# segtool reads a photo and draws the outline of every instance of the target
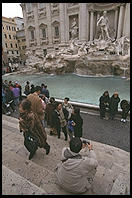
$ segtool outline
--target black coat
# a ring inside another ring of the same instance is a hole
[[[120,104],[121,109],[126,112],[129,112],[130,108],[130,103],[126,100],[122,100]]]
[[[82,131],[83,129],[82,128],[83,124],[83,120],[81,116],[79,115],[75,115],[73,116],[72,114],[72,119],[75,123],[74,129],[74,133],[75,137],[82,137]]]
[[[119,97],[115,98],[114,95],[110,98],[110,103],[109,107],[111,112],[117,112],[118,110],[118,103],[120,102],[120,98]]]
[[[102,95],[99,100],[100,103],[99,104],[100,108],[104,108],[109,107],[110,99],[109,95],[106,96]],[[105,104],[108,103],[108,106]]]

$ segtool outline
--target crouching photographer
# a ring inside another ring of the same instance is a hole
[[[78,137],[75,137],[71,139],[69,143],[69,147],[64,147],[62,151],[62,158],[60,163],[56,165],[55,171],[56,179],[56,183],[60,186],[65,190],[69,192],[78,194],[79,193],[83,193],[90,189],[93,180],[97,170],[98,163],[97,161],[95,152],[94,152],[91,144],[83,139]],[[80,151],[84,150],[83,149],[85,150],[85,156],[82,155]]]

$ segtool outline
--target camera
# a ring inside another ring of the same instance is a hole
[[[89,144],[90,146],[90,142],[85,140],[82,140],[82,143],[85,144]]]

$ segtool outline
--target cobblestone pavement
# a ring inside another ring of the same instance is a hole
[[[120,122],[120,119],[110,120],[104,120],[100,119],[99,115],[95,114],[91,115],[87,112],[88,113],[81,113],[81,115],[83,119],[84,124],[83,125],[83,137],[88,139],[91,140],[110,145],[124,150],[128,152],[130,152],[130,121],[128,121],[125,123]],[[16,118],[18,117],[18,111],[17,111],[13,113],[12,116]]]

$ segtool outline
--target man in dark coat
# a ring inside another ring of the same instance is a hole
[[[122,100],[120,104],[120,106],[122,110],[122,117],[121,122],[124,122],[125,124],[126,120],[126,119],[128,115],[129,109],[130,111],[130,102],[126,100]]]
[[[114,93],[110,99],[110,103],[109,107],[110,111],[110,118],[113,120],[115,116],[118,111],[118,104],[120,101],[120,99],[118,95],[118,92],[114,92]]]
[[[100,98],[99,100],[100,104],[99,102],[100,112],[100,118],[103,119],[105,118],[106,108],[110,107],[109,106],[110,101],[109,92],[107,91],[106,90]]]
[[[82,132],[83,128],[82,130],[83,122],[83,120],[80,114],[80,109],[79,108],[75,108],[73,112],[72,119],[73,120],[75,124],[74,125],[74,136],[77,137],[82,137]]]

